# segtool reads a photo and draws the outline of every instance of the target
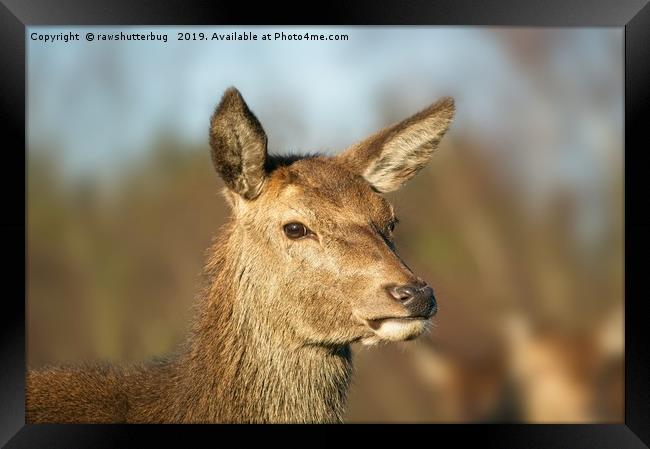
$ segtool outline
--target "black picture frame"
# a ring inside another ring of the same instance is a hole
[[[216,445],[215,435],[234,426],[33,425],[26,425],[24,412],[25,328],[26,209],[25,204],[26,172],[25,102],[26,50],[26,27],[40,25],[205,25],[263,24],[416,25],[447,25],[589,27],[603,26],[624,28],[625,38],[625,401],[625,422],[620,424],[569,425],[531,425],[525,424],[416,426],[401,434],[410,438],[415,430],[434,445],[443,438],[457,445],[478,444],[482,447],[569,448],[647,448],[650,443],[650,354],[643,311],[646,268],[643,262],[650,248],[643,238],[650,230],[646,197],[648,144],[642,140],[647,128],[643,119],[650,108],[650,7],[647,0],[501,0],[375,1],[304,3],[268,3],[253,6],[247,3],[217,0],[191,2],[176,0],[167,2],[108,0],[90,2],[81,0],[0,0],[0,95],[2,99],[3,154],[0,181],[5,192],[0,222],[4,260],[3,283],[7,287],[0,313],[0,443],[9,448],[138,447],[155,441],[157,445],[186,446],[188,439],[197,437]],[[400,432],[393,426],[373,426],[372,437],[381,438],[388,432]],[[269,426],[260,432],[272,432],[283,426]]]

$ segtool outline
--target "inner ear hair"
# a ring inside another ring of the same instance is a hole
[[[437,102],[408,118],[391,126],[385,128],[344,151],[337,158],[350,169],[364,177],[378,192],[384,193],[396,190],[424,167],[448,129],[455,112],[454,100],[450,97],[444,97]]]
[[[257,197],[261,190],[266,176],[265,165],[267,157],[267,137],[259,121],[248,107],[240,93],[235,87],[227,89],[211,118],[210,125],[210,142],[212,159],[215,167],[228,188],[249,200]]]

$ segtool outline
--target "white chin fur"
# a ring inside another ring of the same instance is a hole
[[[373,329],[375,335],[363,339],[361,343],[368,345],[375,344],[383,340],[390,341],[400,341],[412,339],[423,333],[426,328],[426,321],[424,320],[387,319],[380,322],[378,327]]]

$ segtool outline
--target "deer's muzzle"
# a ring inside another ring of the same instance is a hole
[[[437,310],[437,304],[434,295],[433,289],[427,285],[405,284],[407,285],[390,285],[386,287],[386,290],[391,297],[401,303],[409,313],[409,317],[418,318],[428,318],[434,315]]]

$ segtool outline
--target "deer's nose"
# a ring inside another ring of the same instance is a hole
[[[432,287],[426,285],[406,284],[404,285],[393,285],[386,288],[391,297],[400,302],[409,312],[411,317],[429,317],[435,314],[437,310],[437,306]]]

